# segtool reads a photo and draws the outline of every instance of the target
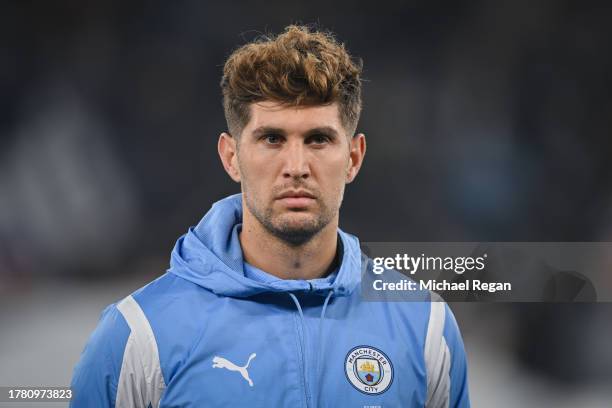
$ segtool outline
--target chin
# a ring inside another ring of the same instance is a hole
[[[288,214],[284,214],[277,218],[276,222],[274,224],[282,228],[299,230],[312,228],[316,224],[318,220],[316,216],[310,213],[306,212],[295,212]]]

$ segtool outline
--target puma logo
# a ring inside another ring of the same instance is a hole
[[[231,371],[238,371],[242,376],[249,384],[249,386],[253,387],[253,381],[249,377],[247,369],[252,359],[256,357],[256,353],[252,353],[249,357],[247,363],[242,367],[236,365],[230,361],[222,357],[216,356],[213,359],[213,363],[212,368],[225,368]]]

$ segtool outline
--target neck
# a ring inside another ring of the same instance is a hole
[[[308,280],[326,276],[334,265],[337,248],[337,231],[338,221],[337,217],[320,231],[312,239],[300,246],[292,246],[273,235],[262,226],[243,204],[243,219],[242,230],[239,237],[243,253],[244,260],[257,268],[282,279]]]

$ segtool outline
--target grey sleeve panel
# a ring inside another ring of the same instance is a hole
[[[164,381],[161,369],[157,344],[151,327],[143,311],[132,296],[128,296],[119,303],[117,307],[125,319],[131,331],[125,349],[118,383],[116,399],[116,408],[131,407],[139,408],[158,407],[165,387]]]
[[[432,294],[431,309],[425,344],[425,348],[424,353],[427,377],[427,393],[426,408],[448,408],[450,397],[450,372],[451,360],[450,352],[443,334],[446,316],[446,305],[437,294]]]

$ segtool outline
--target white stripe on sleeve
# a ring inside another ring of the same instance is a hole
[[[159,406],[162,394],[165,389],[165,385],[160,365],[158,349],[152,329],[143,311],[132,296],[128,296],[118,303],[117,307],[125,319],[131,331],[125,349],[118,383],[116,399],[116,408],[131,407],[140,408],[155,407]]]
[[[425,408],[448,408],[450,397],[450,352],[443,334],[445,322],[445,302],[436,294],[432,292],[431,308],[430,317],[427,331],[424,354],[427,374],[427,398]]]

